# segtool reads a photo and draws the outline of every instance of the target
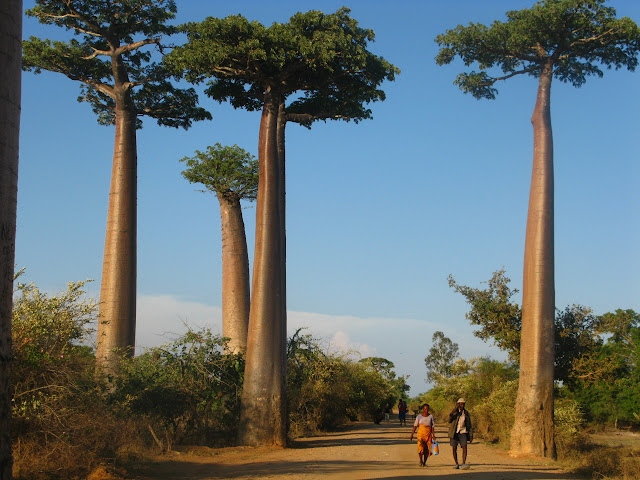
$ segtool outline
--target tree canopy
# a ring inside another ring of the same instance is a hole
[[[376,56],[366,49],[367,43],[374,40],[374,31],[359,27],[357,21],[349,16],[350,10],[343,7],[333,14],[312,11],[294,14],[286,24],[274,23],[268,27],[239,15],[232,16],[222,19],[210,17],[199,23],[189,23],[180,27],[188,35],[189,43],[173,50],[164,60],[176,72],[186,71],[186,79],[196,84],[207,79],[206,94],[218,102],[229,101],[234,107],[255,110],[262,108],[265,90],[268,85],[277,88],[285,99],[297,92],[287,107],[288,119],[309,126],[316,119],[340,119],[357,121],[371,117],[371,111],[364,106],[368,102],[385,99],[385,93],[377,87],[385,80],[393,80],[399,70],[381,57]]]
[[[160,63],[153,61],[153,51],[142,47],[155,46],[159,55],[165,50],[160,38],[176,33],[176,27],[165,23],[175,17],[176,5],[173,0],[138,0],[94,2],[86,0],[65,1],[36,0],[36,7],[26,11],[27,15],[35,17],[42,23],[54,25],[67,29],[77,37],[65,42],[31,37],[23,42],[23,69],[39,73],[44,70],[60,73],[83,84],[78,101],[90,104],[101,125],[115,124],[116,97],[126,93],[130,95],[130,106],[138,116],[148,116],[153,118],[161,125],[186,128],[190,127],[193,121],[212,118],[209,113],[197,106],[197,96],[194,88],[178,89],[170,83],[171,75]],[[138,117],[138,127],[142,124]]]
[[[458,357],[459,351],[459,346],[440,331],[436,331],[432,337],[432,345],[426,358],[425,362],[427,369],[427,381],[435,382],[442,378],[447,378],[452,375],[454,362]]]
[[[257,194],[258,180],[258,163],[255,157],[238,146],[222,146],[219,142],[212,146],[208,146],[206,152],[196,150],[196,155],[192,157],[185,157],[180,160],[188,167],[181,173],[190,183],[199,183],[205,186],[207,190],[211,191],[228,198],[255,200]]]
[[[528,75],[538,78],[549,61],[553,66],[553,77],[579,88],[589,76],[603,77],[602,68],[627,68],[633,71],[638,63],[637,55],[640,48],[640,31],[636,23],[626,17],[618,19],[614,8],[605,6],[605,0],[545,0],[528,9],[506,12],[507,22],[494,21],[490,27],[477,23],[471,23],[467,26],[460,25],[436,37],[436,42],[442,47],[435,59],[439,65],[450,64],[458,55],[467,67],[476,63],[480,71],[472,71],[459,74],[455,82],[465,93],[471,93],[474,97],[493,99],[497,93],[496,82],[518,75]]]

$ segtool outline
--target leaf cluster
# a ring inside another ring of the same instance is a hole
[[[214,192],[227,199],[235,201],[256,199],[258,187],[258,174],[259,166],[256,158],[238,146],[222,146],[219,142],[212,146],[208,146],[206,152],[196,150],[196,155],[192,157],[184,157],[180,161],[185,163],[187,167],[181,174],[191,183],[200,183],[208,190]]]
[[[476,63],[479,70],[459,74],[455,82],[465,93],[470,93],[477,98],[494,99],[498,90],[493,86],[497,81],[523,74],[539,77],[545,65],[553,67],[553,76],[578,88],[584,84],[588,76],[603,76],[602,67],[619,69],[625,67],[633,72],[638,62],[637,56],[640,49],[640,30],[635,22],[628,18],[617,18],[615,9],[604,6],[605,0],[544,0],[527,9],[506,12],[506,22],[494,21],[490,27],[472,22],[467,27],[460,25],[436,37],[436,41],[441,47],[435,61],[440,65],[449,64],[458,56],[466,67]],[[503,74],[489,74],[489,69],[495,69]]]

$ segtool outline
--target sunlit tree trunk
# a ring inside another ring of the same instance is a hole
[[[287,121],[284,100],[279,104],[277,128],[277,146],[280,169],[279,187],[280,193],[281,247],[281,312],[283,325],[282,332],[283,370],[282,375],[286,383],[286,373],[287,361],[286,357],[287,347],[287,300],[286,265],[286,158],[285,137]],[[285,432],[289,432],[289,423],[288,406],[283,404],[285,420]]]
[[[137,187],[136,115],[126,91],[116,103],[116,127],[112,172],[103,263],[99,314],[98,337],[96,357],[98,370],[106,374],[115,373],[121,355],[132,355],[135,342],[136,310],[136,250],[137,214],[136,209]]]
[[[287,325],[286,280],[286,160],[285,135],[287,122],[284,102],[281,101],[278,112],[277,137],[277,146],[280,169],[279,187],[281,231],[281,284],[282,316],[285,327]],[[282,332],[283,351],[286,353],[286,348],[287,340],[285,328]],[[286,366],[286,360],[283,365]]]
[[[256,213],[256,229],[250,315],[239,436],[239,442],[244,445],[286,445],[286,415],[284,366],[285,356],[283,340],[286,330],[282,309],[281,257],[282,251],[282,229],[280,197],[280,169],[277,142],[277,121],[281,94],[269,86],[266,92],[260,127],[259,142],[259,182]]]
[[[15,250],[16,216],[18,173],[20,114],[21,96],[21,78],[22,0],[9,0],[0,3],[0,480],[12,480],[12,458],[10,429],[12,389],[11,384],[11,365],[12,357],[11,334],[12,306]]]
[[[228,345],[228,352],[237,353],[246,351],[250,300],[249,268],[246,236],[240,200],[236,198],[228,198],[218,192],[217,196],[220,204],[222,243],[222,305],[223,335],[230,338]]]
[[[511,450],[512,454],[555,457],[554,424],[553,412],[554,404],[553,394],[554,380],[554,326],[555,304],[554,271],[554,200],[553,149],[550,109],[550,93],[553,65],[550,61],[540,75],[536,105],[531,119],[534,133],[534,155],[526,234],[523,279],[523,295],[519,385],[516,405],[515,420],[511,435]]]

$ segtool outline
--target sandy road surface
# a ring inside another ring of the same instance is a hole
[[[507,453],[476,441],[469,446],[468,462],[472,467],[467,470],[455,470],[444,426],[436,426],[437,437],[441,444],[440,455],[430,457],[426,468],[419,467],[415,442],[409,442],[411,426],[401,427],[396,423],[385,423],[378,425],[367,423],[356,423],[346,427],[341,431],[322,436],[298,439],[292,449],[277,449],[238,447],[222,449],[201,449],[194,453],[183,453],[157,457],[155,462],[142,467],[134,475],[139,480],[277,479],[326,480],[395,479],[414,480],[428,477],[465,480],[565,480],[581,478],[564,472],[554,465],[509,457]]]

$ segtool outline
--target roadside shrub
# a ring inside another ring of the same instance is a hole
[[[302,334],[300,329],[288,340],[287,357],[287,392],[289,408],[290,437],[296,437],[333,429],[350,420],[373,421],[374,417],[382,412],[383,406],[387,403],[391,404],[401,393],[403,383],[402,379],[396,379],[394,372],[383,368],[383,372],[376,368],[379,364],[394,365],[384,359],[365,359],[361,361],[355,361],[342,354],[329,354],[320,345],[320,341],[307,334]]]
[[[564,398],[558,398],[555,400],[554,411],[555,439],[558,458],[565,458],[571,450],[582,449],[582,444],[587,440],[581,432],[584,422],[584,415],[579,406],[578,402],[572,399]]]
[[[510,429],[513,422],[513,417],[518,375],[516,367],[509,363],[492,360],[488,358],[475,358],[468,361],[460,359],[454,363],[451,377],[439,377],[436,386],[420,398],[421,402],[429,403],[438,422],[447,423],[449,414],[458,398],[464,397],[473,421],[475,433],[491,442],[508,444]]]
[[[163,449],[170,450],[173,444],[195,444],[212,446],[229,445],[235,440],[240,408],[240,399],[244,365],[243,355],[224,353],[225,340],[205,328],[197,332],[190,329],[184,335],[160,347],[151,348],[142,355],[123,361],[120,375],[115,379],[110,400],[115,406],[145,422],[146,427]]]
[[[509,380],[497,388],[487,397],[481,400],[479,404],[473,407],[471,411],[475,422],[475,429],[478,435],[490,442],[497,443],[506,448],[509,446],[511,429],[514,421],[516,397],[518,388],[518,380]]]
[[[95,301],[83,299],[85,282],[68,283],[66,291],[53,296],[43,293],[33,284],[18,283],[13,310],[13,368],[12,439],[14,447],[14,477],[18,479],[41,480],[57,478],[70,478],[83,476],[94,466],[108,458],[114,461],[121,446],[137,438],[135,422],[125,421],[107,407],[99,385],[93,379],[94,359],[92,349],[84,344],[93,332],[97,312]]]

